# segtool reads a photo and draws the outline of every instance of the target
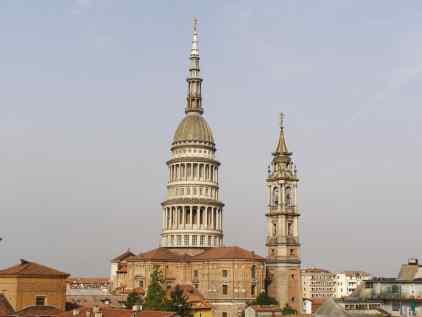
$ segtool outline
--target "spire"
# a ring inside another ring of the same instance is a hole
[[[194,16],[193,20],[192,43],[191,51],[190,56],[190,60],[189,77],[187,78],[188,86],[187,104],[185,110],[186,113],[203,113],[202,103],[201,88],[202,78],[200,78],[200,71],[199,62],[200,58],[199,56],[198,41],[197,20]]]
[[[198,56],[199,58],[198,41],[197,23],[197,19],[195,16],[193,19],[193,29],[192,40],[191,57],[196,56]]]
[[[280,113],[280,131],[278,143],[275,151],[273,154],[275,156],[286,155],[290,155],[289,151],[288,151],[285,139],[284,130],[284,114],[282,113]]]

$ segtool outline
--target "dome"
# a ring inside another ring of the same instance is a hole
[[[208,124],[203,116],[198,113],[188,113],[179,125],[174,135],[173,144],[180,142],[202,142],[214,145],[214,140],[212,132]]]

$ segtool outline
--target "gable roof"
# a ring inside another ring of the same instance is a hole
[[[37,306],[33,305],[35,306],[30,306],[25,308],[18,312],[17,311],[17,315],[20,317],[24,317],[43,316],[55,316],[61,313],[63,311],[53,306]]]
[[[236,246],[227,246],[225,247],[217,247],[205,249],[205,251],[193,256],[186,254],[180,254],[173,252],[168,248],[162,247],[151,250],[132,257],[128,258],[127,262],[146,261],[159,261],[180,262],[203,261],[207,261],[211,260],[215,261],[220,260],[242,260],[263,261],[266,259],[252,252]]]
[[[134,253],[129,250],[131,249],[127,249],[125,252],[116,257],[111,260],[112,264],[113,263],[119,262],[133,256],[135,256],[135,254]]]
[[[176,312],[157,311],[153,311],[145,310],[135,312],[130,309],[121,309],[106,307],[98,308],[102,315],[102,317],[131,317],[135,315],[137,317],[171,317],[176,316]],[[87,312],[90,312],[90,316],[94,316],[94,308],[90,307],[86,307],[78,309],[72,311],[67,311],[60,314],[56,317],[85,317],[87,314]]]
[[[35,276],[40,277],[44,276],[57,277],[61,277],[66,278],[70,276],[69,274],[65,273],[49,267],[33,262],[28,261],[21,258],[21,263],[11,267],[1,270],[0,271],[0,277],[7,276],[16,276],[20,277],[25,276]]]
[[[318,309],[315,313],[314,317],[350,317],[350,315],[338,304],[331,298],[328,298]]]
[[[185,261],[185,262],[190,260],[191,256],[187,255],[182,255],[172,252],[167,248],[161,247],[139,254],[138,256],[134,256],[128,259],[128,261],[150,260],[165,261]]]
[[[237,246],[225,246],[227,247],[210,248],[203,252],[193,257],[193,260],[227,260],[232,259],[239,260],[245,260],[264,261],[265,259],[259,255],[255,254],[255,252],[244,249]]]
[[[0,294],[0,316],[7,316],[15,314],[15,312],[13,308],[5,296],[6,295]]]

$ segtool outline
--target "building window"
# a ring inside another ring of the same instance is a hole
[[[222,276],[225,278],[229,277],[228,276],[228,271],[226,270],[222,270]]]
[[[223,285],[222,290],[223,295],[227,295],[228,293],[228,286],[227,285]]]
[[[140,288],[144,288],[144,281],[142,280],[139,281],[139,286]]]
[[[199,284],[197,283],[195,283],[193,284],[194,288],[199,289]]]
[[[256,286],[255,285],[251,285],[251,296],[255,296],[255,292]]]
[[[211,241],[212,237],[210,236],[208,236],[208,246],[211,246]]]
[[[198,270],[194,270],[194,278],[198,278]]]
[[[192,245],[195,246],[197,245],[197,237],[198,236],[194,235],[192,237]]]
[[[292,222],[288,222],[287,232],[288,236],[291,236],[292,234]]]
[[[177,246],[181,246],[182,237],[183,236],[179,235],[177,237]]]
[[[228,313],[226,312],[222,312],[222,317],[228,317]]]
[[[256,279],[256,267],[254,264],[251,269],[251,277],[252,279]]]
[[[36,296],[35,301],[36,306],[45,306],[46,297],[44,296]]]
[[[273,189],[272,196],[272,202],[273,206],[277,206],[279,203],[279,194],[278,187],[274,187]]]
[[[205,236],[201,235],[200,238],[200,246],[204,246],[205,244]]]
[[[186,235],[184,237],[184,245],[187,246],[189,245],[189,237],[190,236]]]

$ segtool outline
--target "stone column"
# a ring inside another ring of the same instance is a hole
[[[185,206],[183,206],[182,209],[182,227],[185,228],[186,224],[186,213]],[[184,240],[184,237],[183,238]]]

